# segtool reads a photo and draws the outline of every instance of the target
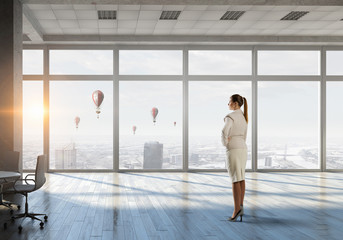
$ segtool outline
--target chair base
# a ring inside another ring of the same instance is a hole
[[[30,213],[23,213],[21,214],[17,214],[14,216],[12,216],[11,221],[14,221],[15,219],[26,218],[31,218],[31,219],[40,221],[42,224],[43,220],[40,219],[35,216],[40,216],[44,215],[44,218],[46,222],[47,220],[48,216],[44,214]]]
[[[30,219],[40,221],[40,227],[42,228],[44,227],[44,223],[43,220],[40,219],[35,216],[40,216],[44,215],[44,221],[47,221],[48,217],[46,214],[28,213],[26,212],[21,214],[17,214],[14,216],[12,216],[10,221],[13,222],[17,219],[24,218],[32,218]],[[22,225],[19,225],[18,229],[20,233],[21,232],[23,228]],[[7,230],[7,222],[5,222],[3,226],[5,230],[6,228]]]
[[[15,204],[17,207],[17,209],[20,210],[20,205],[17,205],[16,204],[11,202],[9,201],[2,200],[1,202],[0,200],[0,207],[1,205],[6,207],[10,209],[10,213],[13,214],[13,209],[14,211],[13,206],[15,206]]]

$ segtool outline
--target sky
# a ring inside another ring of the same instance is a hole
[[[296,139],[305,136],[310,139],[318,139],[319,123],[319,82],[260,82],[258,84],[258,131],[260,139],[269,139],[273,136],[278,135],[288,139]],[[100,81],[51,81],[50,86],[50,125],[51,134],[68,134],[72,132],[81,135],[108,135],[113,133],[113,83],[109,81]],[[120,110],[120,135],[132,135],[132,125],[137,126],[136,134],[145,135],[163,135],[180,136],[182,132],[182,81],[120,81]],[[227,105],[230,96],[237,93],[247,97],[249,106],[249,116],[251,116],[251,83],[242,81],[214,81],[208,78],[208,81],[189,81],[189,136],[220,136],[223,118],[229,111]],[[112,74],[113,58],[112,51],[106,50],[51,50],[50,69],[52,74]],[[182,51],[120,51],[120,74],[129,75],[145,74],[158,75],[182,75]],[[251,51],[189,51],[189,73],[195,75],[207,74],[220,75],[226,74],[243,75],[251,75]],[[319,75],[320,52],[316,51],[259,51],[258,56],[258,73],[268,75],[278,74],[303,75]],[[24,134],[37,134],[42,132],[41,115],[37,109],[42,108],[43,91],[42,82],[24,82]],[[339,120],[343,118],[343,111],[334,105],[341,102],[342,83],[329,82],[327,86],[328,136],[339,138],[343,130]],[[41,50],[24,50],[23,67],[24,74],[42,74],[42,65],[43,55]],[[343,57],[343,51],[328,51],[327,73],[332,75],[343,74],[339,59]],[[96,119],[95,108],[91,95],[94,90],[104,91],[105,97],[101,110],[100,118]],[[159,109],[156,125],[152,124],[151,110],[153,106]],[[81,119],[79,127],[76,133],[74,119],[78,115]],[[252,134],[250,121],[248,137]],[[173,126],[175,120],[177,125]]]

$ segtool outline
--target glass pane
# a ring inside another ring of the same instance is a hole
[[[258,74],[261,75],[320,75],[320,51],[258,51]]]
[[[327,69],[326,68],[327,75],[343,75],[343,70],[342,66],[343,58],[343,51],[327,51],[326,54],[327,61],[326,65]]]
[[[252,51],[189,51],[189,74],[192,75],[252,75]]]
[[[23,50],[23,74],[30,75],[42,75],[43,73],[43,50]]]
[[[43,96],[43,81],[23,81],[23,169],[35,169],[37,156],[43,154],[43,119],[44,115]]]
[[[182,82],[160,81],[140,81],[131,81],[129,82],[120,82],[120,143],[119,156],[121,169],[181,169],[183,160],[182,153]],[[157,108],[158,112],[155,119],[155,124],[153,121],[153,108]]]
[[[50,81],[50,169],[113,169],[113,83],[106,81]],[[96,99],[101,100],[101,93],[105,96],[98,110],[95,104]],[[99,115],[95,111],[100,111]],[[98,90],[102,93],[96,91]]]
[[[343,108],[337,105],[343,101],[343,94],[342,96],[343,88],[343,82],[327,82],[327,100],[326,104],[327,110],[327,117],[326,121],[327,131],[327,147],[326,156],[327,160],[326,167],[329,169],[343,169],[343,127],[342,123],[343,117]]]
[[[221,142],[221,132],[224,125],[224,117],[231,112],[227,104],[228,104],[231,95],[238,93],[246,98],[248,103],[248,118],[251,117],[251,82],[225,81],[193,81],[189,83],[189,168],[198,169],[222,169],[226,168],[226,149]],[[247,138],[248,154],[248,160],[246,166],[247,169],[251,169],[252,165],[251,160],[251,121],[249,121]],[[244,111],[244,107],[242,106],[242,111]]]
[[[182,75],[182,68],[183,64],[182,57],[182,51],[168,50],[154,50],[156,51],[148,50],[123,50],[119,52],[119,71],[121,75]]]
[[[50,50],[50,74],[81,75],[89,74],[92,75],[106,74],[109,75],[113,74],[113,50]]]
[[[263,169],[319,169],[319,163],[319,82],[299,82],[292,81],[288,82],[258,82],[258,168]]]

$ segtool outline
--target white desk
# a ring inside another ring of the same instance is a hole
[[[10,178],[16,179],[20,177],[21,175],[20,173],[16,172],[4,171],[0,171],[0,205],[3,205],[8,206],[8,205],[6,201],[3,201],[2,186],[2,184],[7,182],[7,179],[12,179]]]

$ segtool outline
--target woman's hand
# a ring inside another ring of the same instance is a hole
[[[231,138],[232,137],[228,137],[228,142],[230,142]]]

